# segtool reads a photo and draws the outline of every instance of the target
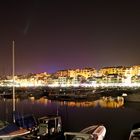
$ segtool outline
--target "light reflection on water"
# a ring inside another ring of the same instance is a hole
[[[109,98],[104,97],[101,99],[96,101],[76,102],[72,101],[68,102],[64,101],[51,101],[45,98],[36,99],[32,97],[24,100],[16,99],[16,107],[17,111],[23,114],[33,114],[37,117],[40,117],[46,115],[52,114],[56,114],[57,112],[57,108],[59,111],[59,115],[62,116],[62,119],[64,131],[79,131],[87,126],[99,123],[103,123],[106,126],[107,130],[107,135],[105,139],[106,140],[127,140],[129,136],[129,133],[133,124],[136,122],[140,121],[140,110],[135,107],[140,107],[139,103],[132,104],[128,104],[124,103],[124,100],[120,98],[115,98],[107,97]],[[12,113],[12,100],[8,99],[4,100],[0,100],[0,119],[2,119],[11,120],[12,116],[11,111]]]
[[[99,106],[97,107],[110,108],[118,108],[123,106],[124,105],[124,101],[123,97],[115,97],[117,98],[109,97],[103,97],[99,100],[93,101],[57,101],[57,103],[61,106],[77,107],[95,107]],[[36,102],[42,104],[46,104],[51,103],[51,101],[45,98],[40,98],[39,100],[35,100],[35,99],[36,98],[33,97],[29,98],[32,103]],[[52,103],[54,102],[53,100]]]

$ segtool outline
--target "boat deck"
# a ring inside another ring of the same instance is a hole
[[[26,129],[18,127],[18,126],[14,124],[11,124],[9,125],[3,129],[1,130],[0,131],[0,138],[5,137],[14,136],[18,136],[30,133],[30,131]]]

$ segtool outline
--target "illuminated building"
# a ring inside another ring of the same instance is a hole
[[[117,74],[109,74],[105,76],[102,78],[103,83],[122,83],[122,76]]]
[[[121,66],[117,66],[119,67],[105,67],[100,69],[99,71],[99,75],[103,75],[102,76],[110,74],[114,74],[123,75],[125,72],[125,67]]]
[[[136,65],[138,66],[134,66],[130,67],[132,68],[132,76],[136,76],[136,75],[140,76],[140,65]]]
[[[75,77],[79,75],[85,77],[87,79],[89,77],[91,77],[95,75],[96,74],[96,70],[93,68],[84,68],[82,69],[77,69],[71,70],[73,69],[65,70],[61,70],[56,72],[55,75],[57,77]]]
[[[85,77],[86,79],[90,77],[92,77],[96,75],[96,70],[93,68],[86,68],[82,69],[76,69],[75,72],[76,72],[76,76],[80,75],[81,76]]]
[[[55,74],[54,72],[54,76],[59,77],[67,77],[68,75],[68,70],[61,70],[57,71]]]
[[[56,72],[52,74],[49,74],[45,72],[41,73],[35,74],[30,73],[26,75],[19,75],[15,76],[15,86],[19,86],[23,87],[30,86],[50,86],[55,87],[60,86],[65,87],[74,86],[97,87],[101,86],[105,87],[110,86],[140,86],[140,65],[129,67],[117,66],[119,67],[106,67],[102,68],[99,70],[98,71],[93,68],[74,69],[62,70]],[[5,79],[1,78],[0,82],[0,86],[12,86],[12,76],[7,76]]]

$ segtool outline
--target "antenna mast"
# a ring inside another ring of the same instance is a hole
[[[12,58],[13,70],[12,74],[13,82],[13,121],[15,124],[15,43],[13,40],[12,51]]]

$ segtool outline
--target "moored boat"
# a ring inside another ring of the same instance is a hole
[[[7,124],[3,126],[2,127],[0,130],[0,140],[12,140],[14,138],[28,134],[33,130],[36,125],[36,121],[35,121],[33,116],[20,116],[22,117],[18,116],[20,115],[16,116],[16,110],[15,93],[15,70],[14,53],[15,51],[14,42],[13,40],[13,45],[12,49],[13,55],[12,54],[13,65],[12,65],[13,67],[13,71],[12,75],[13,79],[12,83],[13,85],[12,94],[9,94],[9,95],[12,95],[12,99],[13,103],[12,108],[13,122],[8,124],[7,126]],[[5,93],[3,94],[5,95]],[[8,94],[6,94],[7,96]]]
[[[20,137],[21,136],[26,135],[32,132],[37,127],[37,123],[35,118],[33,118],[35,117],[31,115],[27,115],[25,116],[24,116],[16,118],[14,123],[10,123],[6,126],[1,129],[0,130],[0,140],[10,140],[14,138]]]
[[[61,117],[59,116],[45,116],[43,117],[38,119],[39,125],[38,124],[39,130],[37,134],[37,135],[41,137],[42,136],[47,136],[45,135],[49,136],[59,133],[62,131]]]
[[[45,116],[38,119],[38,121],[37,126],[35,131],[32,131],[32,133],[26,135],[19,138],[26,139],[31,139],[29,140],[36,139],[43,139],[56,138],[60,136],[61,136],[62,128],[61,117],[56,115],[57,116]]]
[[[129,140],[140,140],[140,123],[137,123],[133,125],[129,138]]]
[[[64,133],[65,139],[76,140],[103,140],[105,136],[106,132],[106,129],[104,125],[93,125],[91,126],[90,126],[84,129],[79,132],[66,132]]]
[[[128,95],[124,97],[124,100],[127,102],[140,102],[140,93],[133,93],[129,94],[126,94]]]

